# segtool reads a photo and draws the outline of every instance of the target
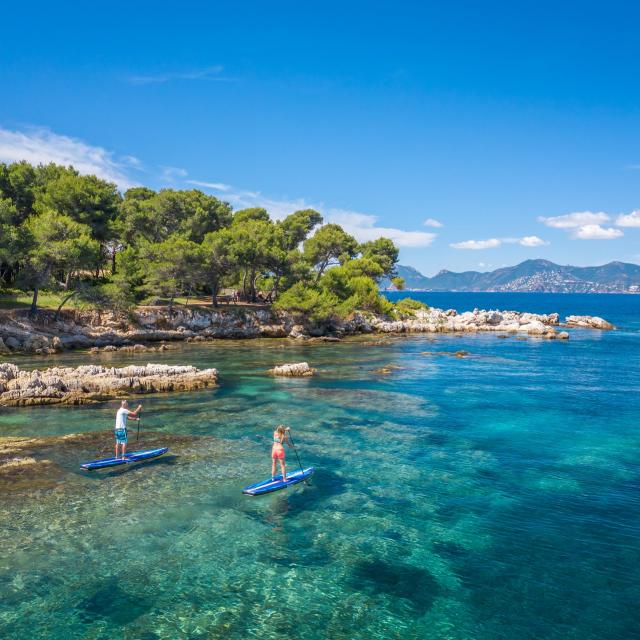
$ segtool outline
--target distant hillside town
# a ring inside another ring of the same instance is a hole
[[[397,265],[398,276],[404,278],[406,290],[431,291],[506,292],[592,293],[640,293],[640,265],[620,262],[611,262],[602,266],[588,267],[562,266],[546,260],[536,259],[525,261],[515,266],[502,268],[487,272],[468,271],[459,273],[446,270],[442,270],[433,277],[426,277],[412,267]],[[391,282],[385,279],[381,285],[386,289],[393,289]]]

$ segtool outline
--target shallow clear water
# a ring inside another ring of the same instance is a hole
[[[195,345],[163,354],[100,357],[111,363],[162,361],[219,367],[222,376],[219,390],[144,398],[144,431],[189,436],[171,446],[175,456],[144,466],[88,476],[78,471],[78,464],[100,452],[92,449],[47,453],[63,470],[53,486],[35,487],[28,498],[0,495],[0,638],[17,638],[307,638],[625,639],[637,636],[637,603],[640,598],[640,397],[640,297],[587,296],[592,308],[561,308],[557,300],[537,296],[526,306],[533,311],[596,312],[622,327],[614,332],[572,331],[569,342],[504,339],[492,335],[398,337],[356,340],[340,344],[302,345],[274,340]],[[103,429],[107,448],[114,406],[9,409],[0,412],[0,434],[48,436]],[[291,425],[303,462],[319,468],[311,484],[257,499],[242,496],[241,487],[268,475],[271,428],[281,420]],[[263,372],[273,364],[306,360],[319,369],[318,377],[300,380],[270,379]],[[86,363],[87,354],[69,354],[57,360],[66,364]],[[494,305],[470,301],[471,306],[525,307],[507,300]],[[385,377],[374,370],[388,363],[401,367]],[[24,366],[51,366],[51,360],[24,360]],[[435,352],[469,351],[463,360]]]

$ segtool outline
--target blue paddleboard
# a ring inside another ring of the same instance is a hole
[[[245,487],[242,491],[243,494],[255,496],[260,495],[279,490],[303,481],[311,476],[315,471],[315,467],[310,467],[303,470],[299,470],[288,473],[286,482],[282,480],[282,475],[277,475],[272,479],[270,478],[261,482]]]
[[[97,460],[92,461],[82,464],[80,468],[87,470],[93,470],[133,463],[157,457],[162,455],[168,451],[167,447],[160,448],[135,452],[127,454],[123,457]]]

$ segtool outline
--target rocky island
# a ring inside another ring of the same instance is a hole
[[[130,366],[122,368],[87,365],[74,368],[60,368],[56,367],[44,370],[24,371],[14,364],[0,362],[0,406],[16,406],[54,404],[84,404],[132,395],[173,391],[186,391],[210,387],[217,385],[218,373],[216,369],[201,370],[191,366],[173,366],[158,364],[148,364],[144,366]]]

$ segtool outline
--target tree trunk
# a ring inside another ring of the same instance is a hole
[[[247,290],[247,277],[248,271],[245,269],[243,272],[243,295],[246,302],[249,298]]]
[[[324,261],[321,266],[317,273],[315,281],[316,285],[317,284],[328,264],[328,261]]]
[[[175,297],[175,293],[172,293],[169,304],[168,313],[169,311],[169,317],[173,316],[172,315],[174,298]]]
[[[35,288],[34,286],[34,290],[30,311],[30,316],[35,317],[37,313],[37,304],[38,294],[39,290],[37,286]]]
[[[60,313],[62,308],[66,302],[76,295],[77,295],[78,291],[75,291],[65,297],[60,304],[57,309],[54,317],[54,321],[58,321],[59,319]]]
[[[115,248],[112,252],[111,258],[112,268],[112,275],[115,275],[116,273],[116,252]]]
[[[212,306],[215,308],[219,307],[218,306],[218,302],[217,297],[219,288],[217,283],[213,281],[210,285],[212,300]]]
[[[68,291],[72,275],[72,271],[70,270],[69,270],[66,275],[64,285],[64,291]]]
[[[257,276],[255,267],[253,268],[251,272],[250,284],[251,300],[254,304],[257,300],[256,293],[256,280]]]
[[[280,281],[282,276],[281,275],[277,275],[274,280],[274,285],[271,292],[270,297],[271,301],[276,299],[278,294]]]

